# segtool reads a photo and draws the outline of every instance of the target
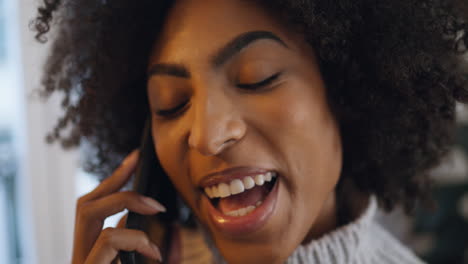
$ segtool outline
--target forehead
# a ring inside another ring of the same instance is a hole
[[[182,0],[176,2],[170,11],[167,17],[161,33],[154,46],[151,58],[151,62],[162,62],[183,63],[187,60],[193,60],[203,59],[214,51],[218,49],[232,39],[241,34],[249,31],[260,30],[271,31],[284,40],[287,40],[287,31],[277,18],[271,15],[263,8],[253,3],[255,1],[235,0]]]

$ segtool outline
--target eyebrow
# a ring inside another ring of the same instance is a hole
[[[233,39],[222,48],[214,54],[210,60],[211,64],[216,68],[218,68],[225,64],[226,62],[238,53],[243,49],[254,42],[263,39],[269,39],[277,42],[288,49],[288,47],[285,42],[280,38],[271,32],[269,31],[252,31],[241,34]],[[148,78],[154,75],[167,75],[184,78],[190,78],[190,74],[186,67],[182,64],[166,63],[159,63],[151,66],[148,71]]]

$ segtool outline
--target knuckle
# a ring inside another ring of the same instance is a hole
[[[136,232],[138,236],[141,239],[139,239],[141,246],[150,246],[151,243],[149,238],[146,233],[140,230],[136,230]]]
[[[76,204],[76,208],[79,209],[83,204],[87,202],[87,195],[84,195],[80,197],[77,200]]]
[[[129,196],[130,197],[129,199],[135,202],[141,202],[142,197],[143,197],[142,195],[135,192],[132,192]]]
[[[87,203],[81,203],[77,204],[77,216],[82,217],[80,218],[85,218],[85,219],[90,217],[91,215],[91,207],[89,202],[85,202]]]
[[[122,191],[121,194],[125,196],[132,197],[139,195],[134,191]]]
[[[133,191],[123,191],[119,193],[119,195],[121,198],[120,200],[125,203],[138,199],[140,195]]]
[[[100,236],[100,240],[105,244],[111,244],[113,240],[113,238],[115,234],[115,228],[110,227],[106,227],[108,228],[103,229]]]

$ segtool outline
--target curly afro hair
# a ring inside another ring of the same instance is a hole
[[[468,2],[464,0],[394,0],[390,1],[350,0],[256,0],[280,20],[303,33],[307,41],[316,51],[321,72],[326,84],[330,106],[340,125],[344,155],[341,179],[349,179],[362,191],[376,194],[381,204],[389,210],[399,203],[410,209],[429,193],[428,170],[438,164],[453,142],[455,123],[455,103],[468,101],[468,64],[466,58],[468,43]],[[36,30],[38,40],[44,42],[50,27],[56,27],[52,48],[44,72],[42,93],[46,97],[54,93],[63,93],[62,107],[66,111],[47,138],[50,142],[60,141],[64,147],[78,146],[83,138],[95,151],[88,157],[86,169],[104,177],[118,165],[122,157],[139,146],[141,133],[149,108],[146,96],[146,68],[151,47],[160,30],[173,1],[141,0],[137,1],[119,0],[45,0],[31,26]]]

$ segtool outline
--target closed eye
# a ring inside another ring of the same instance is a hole
[[[269,84],[278,78],[281,73],[282,72],[279,72],[261,81],[256,83],[246,84],[237,84],[237,87],[248,90],[255,90]]]
[[[270,84],[280,76],[281,72],[279,72],[261,81],[256,83],[246,84],[237,84],[237,87],[247,90],[256,90]],[[157,116],[166,117],[164,118],[174,117],[187,107],[188,103],[188,101],[185,102],[173,108],[167,109],[163,109],[156,111]]]
[[[187,106],[188,102],[185,102],[173,108],[167,109],[163,109],[156,111],[156,113],[158,116],[167,117],[173,116],[177,114]]]

